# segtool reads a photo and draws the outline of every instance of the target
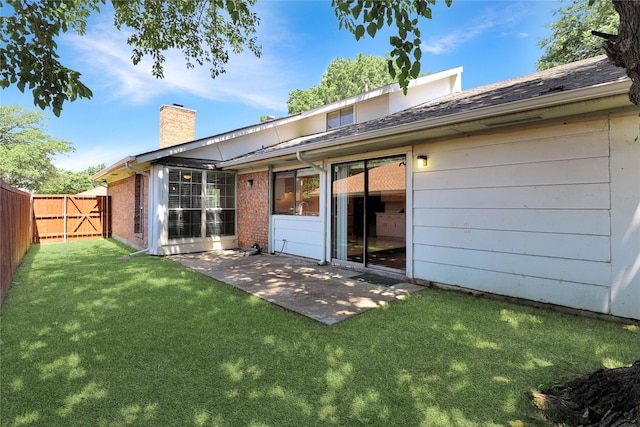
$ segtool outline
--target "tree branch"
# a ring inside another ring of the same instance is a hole
[[[615,35],[601,32],[594,30],[592,30],[591,33],[592,35],[608,40],[615,40],[618,36],[619,35]]]

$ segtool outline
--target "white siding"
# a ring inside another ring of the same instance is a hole
[[[228,237],[193,239],[182,239],[179,241],[174,240],[162,246],[160,254],[163,255],[168,255],[188,253],[193,253],[226,249],[234,249],[238,247],[237,240],[233,235]]]
[[[455,77],[442,79],[434,81],[429,85],[419,86],[409,86],[406,96],[402,91],[391,93],[389,99],[389,113],[394,113],[437,98],[454,92],[456,88],[454,82],[457,78]]]
[[[307,135],[311,135],[324,132],[326,131],[326,113],[315,115],[302,119],[300,123],[300,136]]]
[[[356,115],[356,123],[361,123],[389,115],[389,95],[385,93],[385,95],[364,101],[356,105],[355,113]]]
[[[274,251],[294,255],[317,259],[323,259],[323,241],[324,237],[323,228],[323,222],[321,216],[272,215],[272,243]]]
[[[605,118],[509,132],[504,131],[414,147],[414,152],[429,154],[427,171],[416,171],[413,184],[414,206],[414,277],[478,290],[608,313],[610,308],[611,266],[611,236],[609,152],[609,121]]]
[[[612,308],[612,313],[619,316],[640,319],[640,148],[637,109],[634,109],[627,117],[614,117],[611,121],[611,168],[612,240],[612,288],[611,292]]]

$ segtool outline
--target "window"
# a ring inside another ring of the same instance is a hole
[[[169,220],[168,229],[169,239],[184,238],[198,238],[216,236],[229,236],[235,234],[235,175],[231,173],[214,171],[202,171],[186,169],[169,169]]]
[[[205,202],[206,220],[206,237],[215,236],[227,236],[235,234],[235,207],[236,203],[235,196],[235,175],[229,173],[208,171],[206,174]]]
[[[320,208],[319,203],[319,193],[320,183],[319,174],[314,170],[310,168],[292,171],[274,173],[274,214],[299,215],[311,215],[315,216],[319,215]]]
[[[143,234],[144,226],[144,176],[139,174],[135,174],[134,215],[134,234]]]
[[[354,119],[353,106],[336,111],[327,114],[327,129],[331,129],[336,128],[354,123]]]

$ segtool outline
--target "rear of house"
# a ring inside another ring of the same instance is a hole
[[[460,92],[461,69],[435,74],[409,90],[410,99],[391,86],[297,115],[182,144],[125,159],[95,176],[108,182],[114,206],[121,200],[123,227],[117,230],[115,209],[113,235],[154,255],[258,245],[270,252],[281,252],[363,269],[370,269],[419,281],[435,282],[640,320],[639,229],[640,175],[637,108],[628,101],[624,70],[614,68],[601,57],[476,89]]]

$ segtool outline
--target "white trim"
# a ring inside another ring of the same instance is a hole
[[[325,184],[326,188],[325,194],[326,200],[325,213],[327,220],[327,230],[325,231],[326,251],[326,259],[332,263],[338,265],[343,265],[353,267],[353,263],[346,261],[334,259],[332,251],[333,245],[333,218],[331,209],[333,201],[332,194],[332,188],[333,166],[337,164],[368,160],[388,157],[404,155],[406,164],[405,175],[406,196],[405,201],[406,227],[405,237],[406,259],[404,274],[407,278],[413,278],[413,259],[412,257],[409,265],[409,256],[413,257],[412,245],[413,245],[413,217],[412,213],[413,207],[413,169],[411,163],[413,160],[413,146],[405,146],[397,148],[377,151],[369,153],[363,158],[363,154],[357,155],[343,156],[326,159],[324,163],[327,171]],[[385,267],[371,266],[362,266],[362,268],[376,270],[376,269],[385,270]],[[392,272],[396,272],[399,270],[393,269],[387,269]]]
[[[406,226],[405,237],[405,254],[406,258],[405,273],[406,277],[412,279],[414,278],[413,265],[413,229],[413,202],[414,198],[413,187],[413,167],[415,160],[413,151],[413,147],[405,152],[406,158],[406,178],[405,217]]]
[[[126,166],[127,163],[137,160],[135,156],[128,156],[124,158],[111,165],[106,167],[100,171],[93,175],[88,178],[91,180],[95,180],[99,177]]]

